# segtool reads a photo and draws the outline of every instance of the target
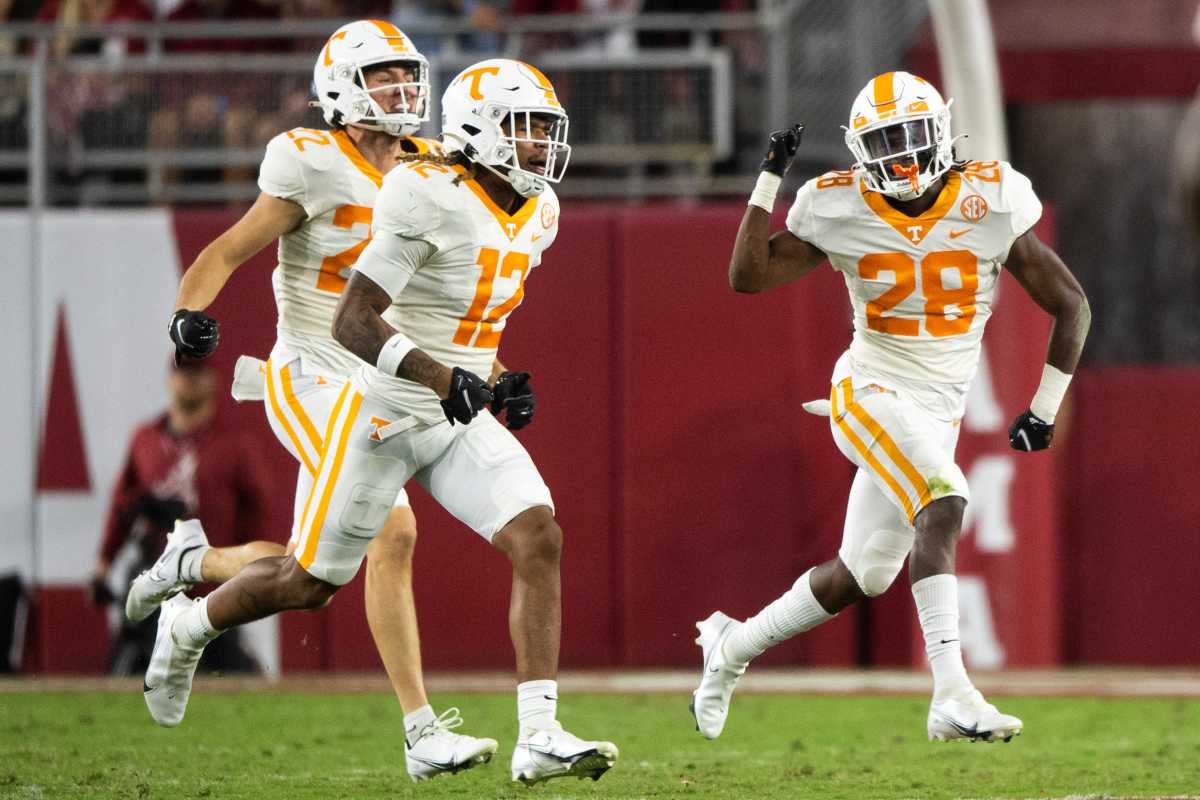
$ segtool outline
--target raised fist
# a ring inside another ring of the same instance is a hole
[[[798,150],[801,140],[804,127],[803,123],[796,123],[790,127],[782,130],[775,131],[770,134],[768,150],[758,170],[772,173],[782,178],[788,169]]]

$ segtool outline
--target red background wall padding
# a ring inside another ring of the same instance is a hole
[[[551,487],[565,534],[563,666],[694,664],[693,623],[718,608],[741,618],[778,596],[809,566],[836,554],[852,468],[833,446],[826,420],[802,413],[800,402],[828,394],[828,375],[850,336],[849,306],[842,280],[827,267],[791,286],[758,296],[737,295],[726,286],[727,257],[744,205],[582,206],[567,208],[556,245],[528,283],[525,302],[504,337],[500,355],[510,367],[531,370],[539,398],[537,421],[520,435]],[[1078,376],[1054,451],[1021,455],[1007,449],[1006,423],[1025,407],[1039,377],[1050,322],[1006,276],[985,342],[992,386],[1004,420],[988,430],[964,429],[958,453],[966,473],[982,458],[1011,465],[1011,484],[991,510],[1015,532],[1007,549],[977,547],[980,523],[965,531],[959,571],[984,586],[991,624],[1007,665],[1040,665],[1071,661],[1179,663],[1200,661],[1200,636],[1174,628],[1190,606],[1162,616],[1162,596],[1192,597],[1200,503],[1188,484],[1200,471],[1198,450],[1173,432],[1191,429],[1188,413],[1200,389],[1200,370],[1106,370]],[[419,530],[415,577],[425,665],[430,668],[507,668],[513,663],[506,623],[510,573],[507,561],[411,486]],[[923,663],[906,577],[889,594],[765,655],[762,663],[830,665]],[[283,669],[374,669],[379,664],[364,621],[361,575],[322,612],[283,615]],[[240,352],[265,356],[273,340],[274,316],[269,277],[275,254],[269,248],[239,270],[212,311],[223,323],[216,365],[228,373]],[[90,660],[52,635],[60,602],[43,592],[32,663],[41,670],[78,671],[103,662],[102,652]],[[176,231],[184,265],[236,217],[232,212],[177,212]],[[260,408],[229,402],[224,412],[237,417],[283,475],[297,467],[271,436]],[[286,539],[291,505],[284,497],[264,538]],[[1152,636],[1155,648],[1131,646]]]

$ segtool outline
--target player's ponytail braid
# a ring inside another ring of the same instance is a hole
[[[449,154],[428,152],[422,153],[402,152],[397,158],[397,163],[408,163],[419,162],[436,164],[442,166],[463,166],[465,171],[457,175],[452,182],[453,186],[458,186],[464,181],[476,179],[477,165],[457,152]]]

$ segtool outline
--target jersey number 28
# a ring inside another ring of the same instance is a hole
[[[975,298],[978,285],[977,257],[967,250],[929,252],[920,262],[921,288],[925,300],[923,320],[886,314],[915,291],[917,266],[910,256],[901,252],[874,253],[864,256],[858,263],[859,276],[865,280],[876,280],[882,272],[892,272],[895,277],[895,285],[866,304],[868,329],[897,336],[918,336],[923,321],[926,332],[936,338],[966,334],[976,313]],[[942,276],[948,270],[955,270],[960,277],[957,287],[946,287]]]

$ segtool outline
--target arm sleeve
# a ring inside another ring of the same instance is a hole
[[[429,242],[388,233],[382,233],[373,237],[354,265],[355,270],[362,273],[386,291],[394,301],[398,298],[417,269],[437,251]]]
[[[302,207],[310,219],[320,215],[320,209],[316,208],[300,152],[291,141],[282,135],[276,137],[269,142],[259,171],[258,184],[261,191],[276,198],[291,201]]]
[[[129,538],[130,531],[134,520],[133,505],[142,493],[133,459],[140,432],[132,439],[122,468],[119,473],[111,495],[109,507],[105,523],[100,554],[106,560],[111,562]]]
[[[372,239],[355,264],[354,269],[364,274],[386,291],[395,300],[402,292],[416,270],[438,250],[437,228],[438,210],[431,198],[415,191],[401,177],[395,180],[390,172],[377,199],[372,222]]]
[[[816,227],[813,212],[813,182],[809,181],[800,187],[786,218],[786,228],[798,238],[817,246],[816,237]]]

